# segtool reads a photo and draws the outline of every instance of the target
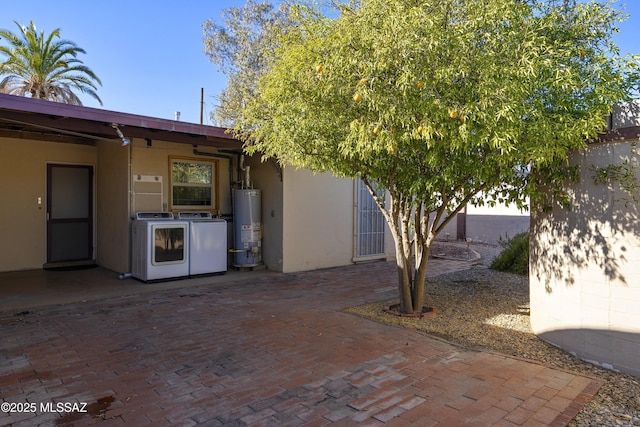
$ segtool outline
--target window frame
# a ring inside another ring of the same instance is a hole
[[[170,211],[208,211],[215,213],[219,211],[219,161],[216,159],[204,159],[195,157],[179,156],[169,156],[168,160],[169,190],[169,195]],[[191,183],[174,183],[173,178],[173,167],[174,163],[185,163],[210,165],[212,167],[211,180],[212,181],[210,185]],[[211,188],[211,205],[178,205],[174,204],[174,186]]]

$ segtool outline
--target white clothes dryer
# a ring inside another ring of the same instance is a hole
[[[137,213],[132,225],[132,277],[145,281],[163,280],[172,278],[187,277],[189,273],[189,223],[185,221],[176,221],[172,213],[168,212],[143,212]]]

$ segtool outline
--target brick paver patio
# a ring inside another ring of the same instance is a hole
[[[393,263],[375,263],[298,274],[261,276],[246,281],[178,289],[85,302],[36,308],[26,313],[0,312],[0,398],[22,412],[0,412],[0,424],[13,426],[54,425],[68,426],[115,425],[298,426],[344,425],[435,426],[564,426],[598,390],[600,384],[592,379],[499,354],[467,350],[411,330],[384,325],[343,312],[349,306],[391,297],[395,294],[395,272]],[[456,262],[433,261],[432,273],[461,268]],[[56,403],[72,405],[87,412],[54,412]]]

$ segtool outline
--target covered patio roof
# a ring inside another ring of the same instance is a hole
[[[0,93],[0,136],[21,139],[32,139],[93,145],[97,140],[109,140],[118,143],[121,139],[116,130],[116,126],[127,139],[140,138],[227,149],[242,150],[242,142],[236,139],[224,128],[112,111],[10,95]]]

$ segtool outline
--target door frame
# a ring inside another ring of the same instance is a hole
[[[90,265],[95,264],[96,256],[95,246],[96,236],[96,204],[95,191],[96,181],[95,164],[58,161],[46,161],[45,180],[45,205],[46,209],[45,216],[45,262],[42,268],[50,268],[81,265]],[[88,258],[84,259],[70,260],[50,261],[52,245],[50,218],[52,203],[52,189],[51,174],[52,168],[56,167],[80,168],[89,170],[88,207],[88,225],[89,229],[87,247]]]

